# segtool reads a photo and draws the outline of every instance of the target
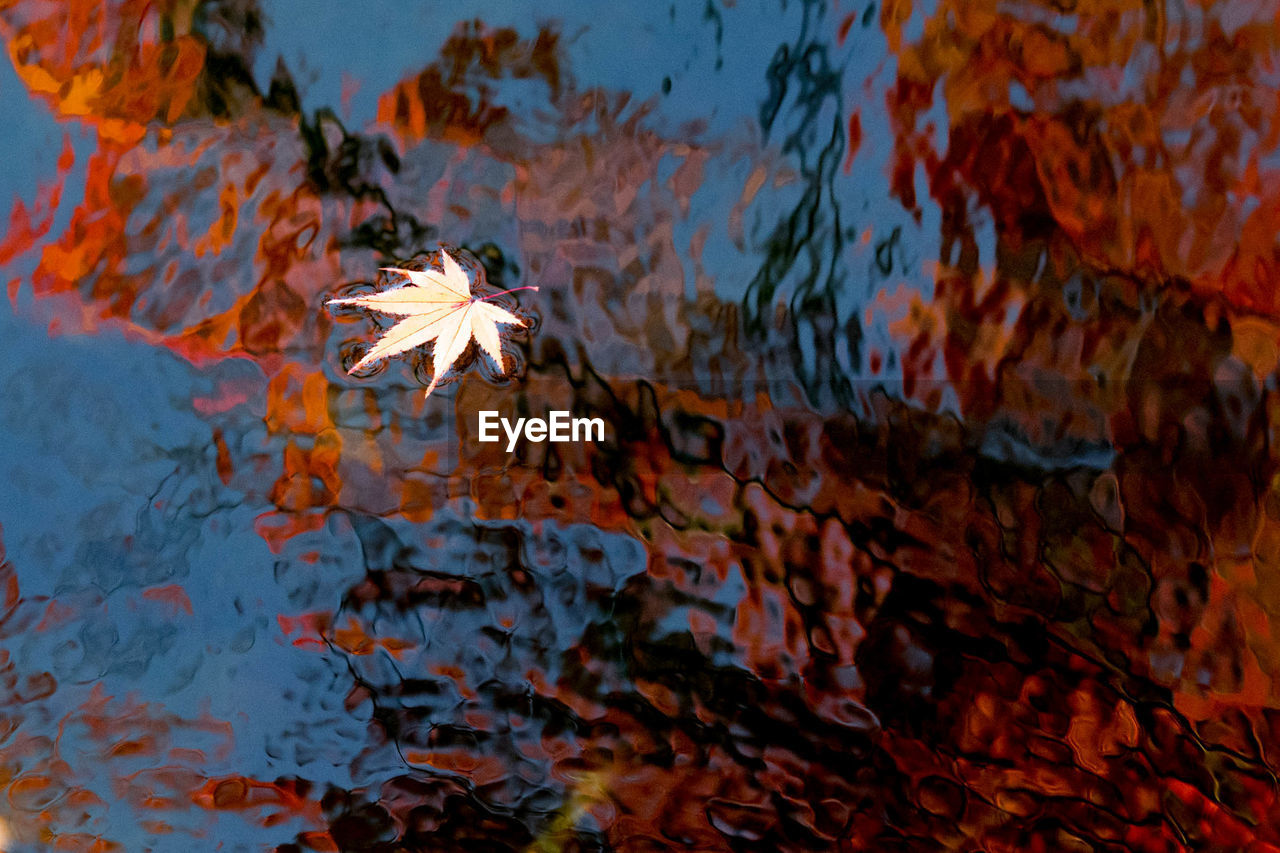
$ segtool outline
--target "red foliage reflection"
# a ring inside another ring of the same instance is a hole
[[[281,850],[606,849],[1270,850],[1279,847],[1274,759],[1280,668],[1271,622],[1280,607],[1280,506],[1272,439],[1279,329],[1276,320],[1274,18],[1215,7],[1180,14],[1145,3],[942,3],[926,12],[900,0],[878,11],[896,78],[885,98],[894,135],[889,188],[918,223],[937,213],[939,256],[922,259],[929,288],[887,279],[866,307],[888,312],[904,399],[841,374],[840,353],[860,353],[857,321],[836,323],[838,297],[863,285],[801,270],[860,250],[834,209],[879,129],[866,103],[837,114],[822,154],[805,148],[840,77],[824,50],[854,51],[854,17],[835,15],[771,65],[775,120],[801,124],[782,144],[755,134],[710,141],[703,127],[669,128],[627,93],[578,88],[559,33],[461,24],[434,60],[380,97],[376,124],[353,133],[326,110],[304,116],[285,72],[264,96],[251,81],[252,39],[226,41],[254,12],[249,4],[17,2],[0,13],[18,76],[59,118],[91,126],[98,140],[64,229],[53,232],[74,158],[69,144],[36,205],[14,207],[0,260],[33,268],[9,286],[12,305],[27,287],[60,335],[116,330],[182,357],[202,385],[189,407],[208,427],[207,478],[225,507],[248,507],[275,563],[254,575],[284,597],[265,630],[301,669],[322,662],[342,685],[312,759],[341,728],[351,784],[232,768],[236,721],[183,713],[26,667],[12,643],[69,629],[105,607],[101,588],[26,599],[5,562],[0,767],[15,838],[63,850],[124,850],[110,804],[124,804],[150,839],[182,834],[205,844],[229,818]],[[464,246],[494,281],[544,283],[514,382],[475,370],[453,386],[452,406],[422,403],[424,366],[410,358],[354,380],[343,369],[366,327],[322,309],[328,296],[369,285],[377,267],[429,251],[443,236]],[[478,444],[468,414],[482,408],[512,416],[562,408],[605,418],[608,440],[575,446]],[[717,281],[697,204],[727,193],[725,246],[761,245],[757,279],[735,290]],[[186,581],[125,590],[131,606],[200,643],[201,601]],[[334,566],[345,570],[337,593],[317,602],[306,587]],[[538,104],[520,114],[503,100],[513,80]],[[889,352],[867,352],[870,373],[888,370]],[[765,238],[766,200],[785,212]]]

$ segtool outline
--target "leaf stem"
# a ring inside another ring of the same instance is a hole
[[[513,292],[523,290],[539,290],[539,286],[522,286],[509,289],[483,297],[483,298],[478,301],[485,301]]]

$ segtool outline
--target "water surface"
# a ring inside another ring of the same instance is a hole
[[[1280,845],[1276,781],[1280,507],[1271,419],[1277,408],[1275,4],[719,2],[590,7],[575,3],[346,4],[218,0],[15,2],[0,11],[5,42],[2,194],[13,203],[0,249],[6,292],[0,303],[0,574],[0,818],[6,851],[811,850],[1270,850]],[[352,377],[345,371],[387,319],[324,307],[326,299],[388,284],[378,267],[428,261],[443,243],[458,248],[494,287],[510,288],[531,329],[511,338],[502,371],[474,357],[425,401],[432,368],[420,353]],[[480,444],[475,412],[535,417],[555,408],[606,420],[604,442]]]

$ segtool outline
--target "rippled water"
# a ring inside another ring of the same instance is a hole
[[[1183,851],[1279,850],[1280,499],[1272,418],[1280,409],[1278,6],[1264,3],[807,2],[342,4],[325,0],[19,0],[1,6],[2,194],[13,208],[1,241],[0,384],[0,849],[105,851],[786,850]],[[419,353],[351,377],[346,369],[388,319],[323,303],[388,282],[379,267],[425,262],[444,243],[504,289],[531,325],[510,340],[503,374],[476,357],[424,401],[432,367]],[[477,411],[527,418],[560,409],[607,422],[601,443],[479,443]]]

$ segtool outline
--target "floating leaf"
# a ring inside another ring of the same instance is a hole
[[[348,372],[353,373],[370,363],[434,341],[433,377],[426,393],[428,397],[448,370],[457,362],[473,339],[502,372],[501,339],[499,324],[525,326],[524,320],[487,301],[509,291],[483,296],[473,293],[471,278],[446,251],[441,250],[443,271],[383,268],[409,278],[409,284],[368,296],[328,300],[328,304],[350,304],[406,318],[395,325]]]

